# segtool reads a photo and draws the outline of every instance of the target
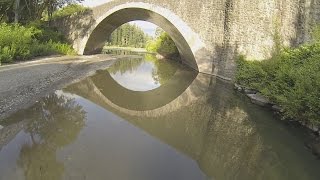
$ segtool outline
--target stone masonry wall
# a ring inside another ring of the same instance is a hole
[[[212,63],[212,69],[210,73],[227,78],[233,78],[235,70],[235,58],[239,55],[246,55],[249,59],[258,60],[266,59],[271,56],[275,42],[280,41],[287,46],[295,46],[304,42],[310,40],[310,33],[313,26],[320,22],[320,0],[203,0],[199,1],[189,0],[116,0],[94,8],[90,16],[86,21],[93,21],[99,18],[110,9],[117,6],[131,2],[142,2],[165,8],[172,12],[179,17],[196,33],[197,33],[205,45],[205,51],[210,53],[204,53],[205,58]],[[80,18],[67,19],[69,23],[64,20],[57,23],[70,37],[70,32],[75,33],[79,28],[75,23],[82,22],[87,18],[78,19]],[[79,41],[83,35],[78,35],[71,38],[74,41]],[[278,33],[281,38],[276,40],[275,38]]]

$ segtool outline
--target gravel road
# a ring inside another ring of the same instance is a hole
[[[26,108],[34,103],[42,97],[69,84],[80,80],[96,72],[95,70],[104,69],[110,66],[110,65],[117,59],[108,55],[96,55],[92,56],[77,56],[73,57],[67,56],[42,58],[37,60],[2,66],[0,68],[0,121],[20,109]]]

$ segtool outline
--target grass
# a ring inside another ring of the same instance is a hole
[[[63,36],[59,32],[51,30],[50,31],[44,28],[40,28],[35,25],[22,26],[17,24],[8,24],[4,23],[0,25],[0,62],[5,63],[9,63],[18,60],[26,60],[30,59],[34,57],[55,54],[73,55],[75,53],[71,46],[63,41]]]
[[[267,60],[261,61],[247,61],[244,56],[240,56],[237,62],[236,82],[241,85],[250,88],[258,90],[272,101],[282,107],[284,111],[283,118],[286,119],[295,119],[315,125],[320,125],[320,42],[317,41],[311,44],[303,45],[297,48],[283,48],[278,54]]]

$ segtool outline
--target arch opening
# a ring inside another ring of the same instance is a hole
[[[157,13],[147,9],[139,8],[125,8],[117,11],[111,14],[106,17],[94,28],[87,41],[84,48],[83,54],[87,55],[101,53],[102,49],[112,33],[114,31],[122,25],[129,22],[134,21],[145,21],[150,22],[158,26],[168,33],[176,45],[183,63],[198,71],[198,66],[193,52],[189,44],[181,33],[176,26],[163,16]]]
[[[126,23],[117,28],[115,31],[114,30],[106,43],[105,47],[107,50],[111,50],[115,48],[116,47],[120,47],[124,49],[129,48],[137,48],[136,50],[140,52],[146,52],[148,48],[149,46],[149,51],[151,51],[150,47],[151,43],[153,43],[158,39],[161,34],[165,33],[161,28],[154,24],[146,21],[133,21]],[[146,51],[143,51],[143,49],[146,50]]]

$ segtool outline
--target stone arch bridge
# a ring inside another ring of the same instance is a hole
[[[98,6],[83,14],[74,15],[70,17],[56,20],[55,25],[64,32],[72,43],[78,54],[92,54],[101,52],[103,46],[111,33],[122,24],[135,20],[142,20],[151,22],[159,26],[167,32],[175,42],[178,48],[184,63],[197,70],[202,73],[211,74],[227,79],[232,79],[235,71],[235,60],[238,55],[244,55],[251,59],[261,60],[271,56],[275,42],[275,34],[279,34],[284,45],[292,46],[302,43],[310,39],[309,36],[312,26],[318,22],[320,18],[320,0],[208,0],[201,0],[199,1],[189,0],[114,0],[111,2]]]

